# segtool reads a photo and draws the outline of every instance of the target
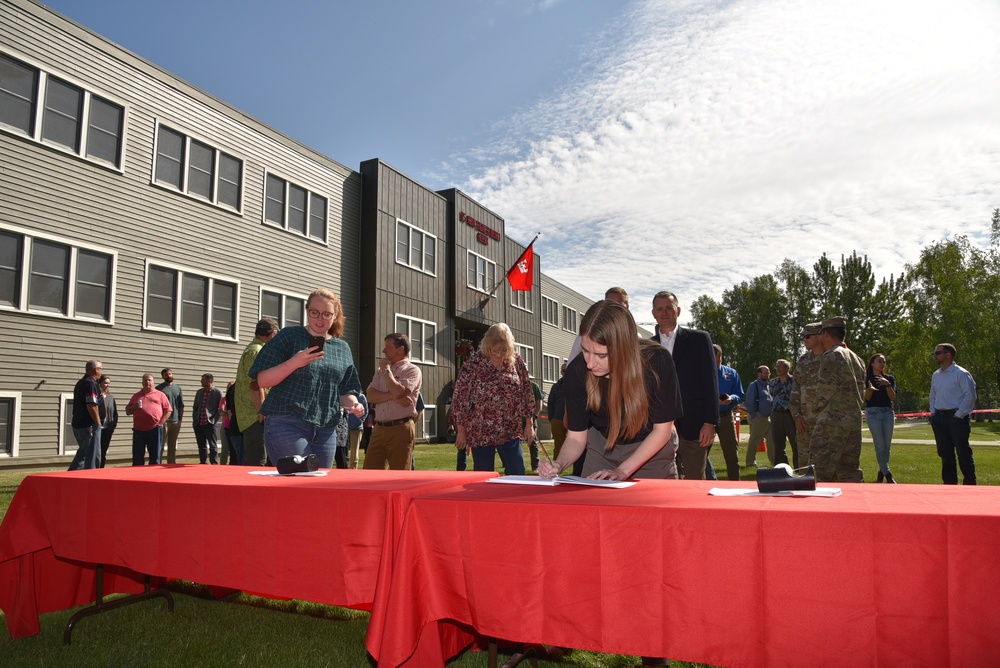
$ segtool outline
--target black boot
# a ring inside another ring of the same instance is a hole
[[[897,484],[896,483],[896,482],[893,477],[893,476],[890,472],[885,474],[885,478],[887,483]]]
[[[877,479],[876,482],[878,483],[882,483],[884,479],[884,475],[880,470],[877,475]]]

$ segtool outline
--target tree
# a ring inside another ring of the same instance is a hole
[[[799,264],[786,258],[775,271],[775,276],[781,285],[784,299],[784,305],[782,321],[784,325],[784,338],[783,355],[793,361],[798,358],[804,349],[799,334],[805,325],[816,320],[813,301],[815,293],[809,273]]]
[[[1000,265],[995,248],[988,251],[973,246],[965,235],[942,241],[922,250],[919,261],[907,267],[908,280],[904,298],[909,316],[897,339],[895,369],[902,382],[897,381],[902,389],[913,388],[919,393],[921,407],[925,407],[931,375],[936,367],[929,353],[937,343],[950,342],[958,349],[958,363],[969,370],[976,379],[980,405],[993,405],[1000,395],[1000,338],[997,331],[998,298]]]

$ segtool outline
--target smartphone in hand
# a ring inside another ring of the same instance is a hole
[[[309,342],[309,348],[318,347],[319,351],[322,351],[325,343],[325,337],[321,336],[311,336]]]

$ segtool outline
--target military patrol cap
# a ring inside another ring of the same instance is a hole
[[[840,316],[836,316],[824,320],[821,324],[822,329],[839,328],[846,329],[846,319]]]
[[[816,335],[821,333],[822,329],[822,323],[816,322],[818,323],[810,323],[805,325],[800,332],[800,336],[811,336]]]

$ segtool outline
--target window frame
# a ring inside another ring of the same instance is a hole
[[[529,313],[533,313],[533,307],[532,290],[515,290],[511,289],[511,306]]]
[[[437,278],[438,237],[402,219],[397,217],[395,221],[394,242],[394,254],[395,262],[400,265]],[[416,266],[411,262],[413,253],[413,238],[415,234],[421,238],[421,266]],[[406,253],[406,262],[400,259],[400,226],[407,228]],[[433,265],[429,271],[426,267],[427,259],[427,250],[429,241],[433,245],[434,251],[432,260]]]
[[[562,329],[577,335],[579,326],[578,320],[579,316],[579,312],[568,305],[563,304],[562,311],[562,316],[563,322]],[[569,317],[571,313],[573,317]],[[572,327],[568,326],[572,324]]]
[[[263,181],[261,223],[270,227],[280,229],[308,240],[325,245],[329,245],[331,223],[330,218],[330,198],[298,182],[290,180],[273,171],[264,169]],[[305,207],[304,214],[304,233],[289,227],[290,193],[292,188],[296,188],[304,192]],[[282,182],[282,218],[280,222],[268,218],[268,184],[270,179]],[[313,222],[315,218],[312,214],[315,199],[321,200],[325,203],[324,218],[324,237],[320,238],[312,234]]]
[[[263,312],[263,304],[265,293],[269,295],[274,295],[280,298],[281,314],[277,319],[281,328],[288,326],[296,326],[294,323],[290,325],[286,324],[286,300],[291,299],[302,300],[302,306],[301,321],[297,325],[303,325],[307,322],[306,307],[308,300],[308,295],[304,295],[272,288],[264,286],[260,286],[258,292],[258,320],[267,317]]]
[[[5,48],[0,51],[0,55],[24,67],[34,71],[34,88],[29,110],[29,128],[26,130],[0,121],[0,131],[19,137],[98,166],[123,174],[127,144],[127,131],[129,120],[129,106],[123,101],[81,83],[73,77],[45,66],[15,51]],[[46,115],[46,100],[49,89],[50,78],[80,91],[79,118],[75,120],[76,126],[75,148],[54,140],[43,138],[43,128]],[[90,133],[106,129],[94,125],[92,113],[94,98],[119,109],[120,113],[115,161],[110,161],[90,152]]]
[[[216,145],[196,135],[181,129],[180,125],[155,119],[155,133],[152,154],[151,185],[176,193],[200,202],[209,204],[223,210],[243,215],[246,186],[246,160],[234,153],[223,150]],[[178,160],[180,183],[175,185],[172,181],[159,178],[159,164],[162,137],[164,130],[179,136],[182,140],[181,155]],[[228,158],[239,165],[239,180],[237,184],[237,202],[235,207],[227,202],[220,201],[220,193],[223,189],[222,164],[224,158]],[[192,162],[192,146],[212,151],[212,163],[210,173]],[[209,175],[210,197],[191,189],[192,170]]]
[[[58,455],[74,455],[79,448],[71,427],[74,392],[60,392],[58,443]]]
[[[393,322],[395,327],[394,331],[407,334],[410,338],[411,342],[411,349],[409,357],[410,361],[416,364],[421,364],[431,366],[437,366],[437,360],[438,354],[437,343],[438,327],[436,322],[426,320],[406,314],[395,312]],[[421,353],[419,357],[414,355],[413,338],[411,334],[411,328],[414,323],[419,323],[422,327],[421,340],[422,344],[421,349]],[[431,342],[433,359],[424,359],[423,355],[426,351],[427,340]],[[429,326],[431,330],[431,335],[429,339],[425,335],[424,328]],[[400,320],[404,320],[408,322],[408,326],[404,329],[400,327]]]
[[[0,231],[21,237],[22,242],[20,251],[19,266],[15,267],[16,295],[17,304],[13,305],[0,304],[0,311],[9,311],[84,322],[114,325],[118,263],[118,254],[116,250],[111,250],[90,244],[82,243],[54,235],[0,223]],[[64,303],[61,311],[32,307],[30,300],[30,291],[33,272],[32,267],[36,240],[68,248],[69,254],[64,282]],[[109,260],[108,283],[106,287],[106,301],[107,317],[103,318],[77,314],[79,286],[81,282],[79,267],[79,258],[81,251],[107,256]]]
[[[421,416],[421,430],[419,438],[424,438],[430,440],[438,438],[437,419],[437,405],[433,405],[425,404],[423,412]]]
[[[497,273],[497,263],[484,256],[477,253],[467,248],[466,284],[468,288],[487,294],[491,294],[491,291],[496,287]],[[493,283],[488,287],[479,287],[478,284],[469,283],[469,263],[474,257],[476,260],[476,274],[477,280],[481,276],[486,280],[489,278],[489,269],[493,268]],[[482,275],[479,271],[479,260],[485,262],[485,270]]]
[[[22,391],[0,390],[0,401],[10,401],[12,405],[10,416],[10,452],[0,448],[0,459],[10,459],[18,457],[19,453],[19,446],[21,419],[22,397]]]
[[[556,383],[560,378],[561,359],[559,356],[548,354],[543,352],[542,356],[543,366],[543,382]],[[550,373],[550,364],[554,364],[553,368],[551,369],[552,373]]]
[[[525,344],[515,342],[514,346],[516,351],[521,357],[527,367],[529,378],[536,378],[534,371],[534,354],[535,350],[534,346],[530,346]],[[525,355],[524,352],[529,352],[529,355]]]
[[[147,259],[145,265],[143,284],[142,317],[141,330],[225,341],[239,341],[240,305],[242,285],[240,280],[189,269],[179,265]],[[156,323],[150,323],[150,276],[152,268],[175,273],[172,310],[173,325],[169,327]],[[201,332],[185,327],[184,320],[184,312],[183,279],[190,276],[203,279],[207,282],[203,305],[203,321],[207,331]],[[215,334],[214,317],[216,308],[214,288],[216,283],[222,283],[233,286],[232,336]]]
[[[544,295],[541,295],[542,302],[541,311],[541,319],[544,324],[551,325],[555,327],[559,327],[560,315],[560,306],[559,302]],[[555,319],[547,319],[547,314],[550,309]]]

